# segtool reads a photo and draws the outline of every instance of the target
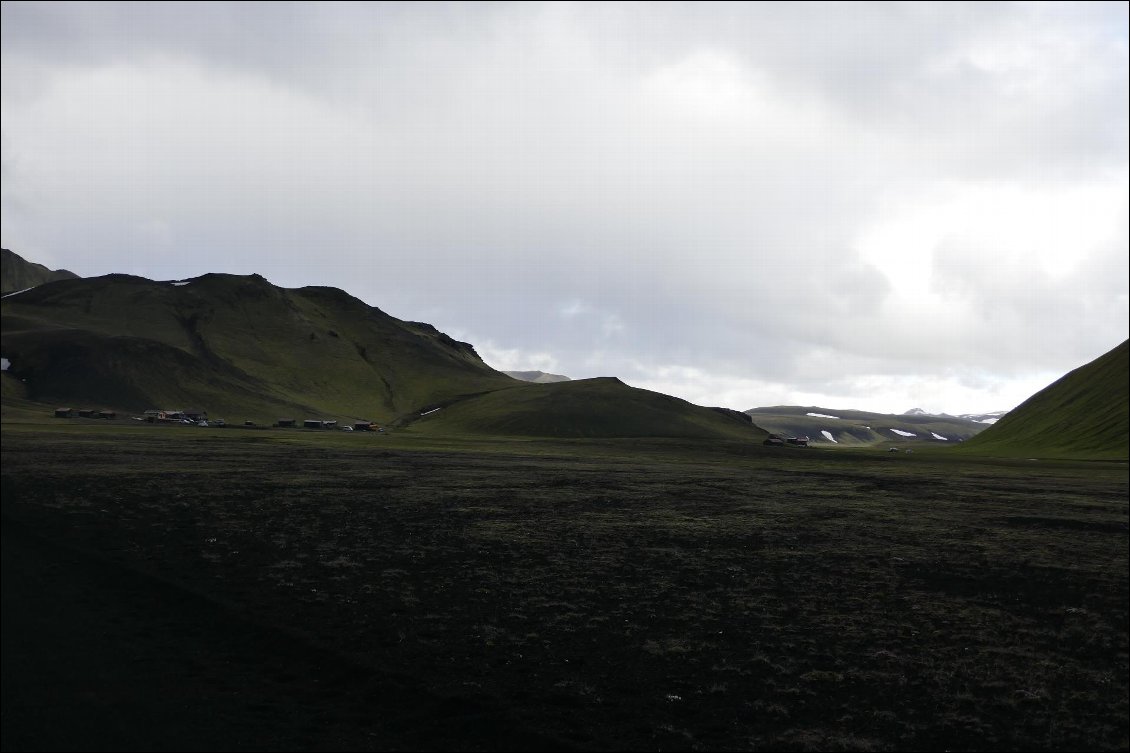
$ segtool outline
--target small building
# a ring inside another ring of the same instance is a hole
[[[102,410],[97,412],[97,417],[103,419],[111,420],[116,419],[116,412],[109,410]]]
[[[59,418],[70,418],[74,416],[74,409],[67,407],[65,408],[59,408],[55,409],[54,413],[54,417]]]
[[[181,418],[190,420],[196,423],[202,420],[207,420],[207,412],[199,409],[187,409],[180,412]]]
[[[784,446],[784,440],[779,436],[774,434],[770,434],[764,441],[763,444],[767,446]]]
[[[319,419],[306,419],[303,423],[303,428],[312,429],[319,429],[323,428],[323,422]]]
[[[89,409],[78,409],[78,417],[91,418],[95,417],[96,411],[88,408]]]
[[[808,447],[809,439],[806,435],[805,437],[789,437],[787,440],[788,444],[797,446],[802,447]]]
[[[360,421],[354,423],[353,428],[358,431],[375,431],[379,429],[378,425],[370,421]]]
[[[296,419],[290,418],[280,418],[277,423],[278,427],[283,428],[296,428]]]

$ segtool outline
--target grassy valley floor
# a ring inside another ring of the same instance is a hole
[[[1114,750],[1128,747],[1128,480],[1126,464],[982,460],[922,452],[915,455],[769,448],[749,444],[665,441],[473,442],[393,435],[87,425],[32,425],[6,421],[3,426],[3,748],[166,750],[731,750],[735,749]]]

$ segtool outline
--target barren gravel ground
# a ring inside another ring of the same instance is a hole
[[[466,452],[414,449],[408,439],[208,430],[43,430],[3,427],[3,748],[14,749],[248,750],[425,749],[733,750],[737,749],[1114,750],[1127,748],[1128,483],[1126,465],[958,461],[942,457],[617,442],[481,446]]]

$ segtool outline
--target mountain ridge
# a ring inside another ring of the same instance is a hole
[[[525,436],[742,438],[755,440],[765,435],[750,421],[661,394],[630,387],[615,379],[567,381],[545,384],[518,381],[488,366],[469,343],[457,341],[428,323],[399,320],[341,290],[319,286],[288,289],[274,286],[262,276],[211,273],[188,279],[160,282],[124,273],[53,281],[3,298],[1,355],[9,362],[3,378],[5,404],[80,405],[139,413],[147,409],[204,408],[213,417],[271,423],[294,417],[375,422],[414,431]]]
[[[31,262],[7,248],[0,248],[0,296],[32,288],[45,283],[59,280],[80,278],[77,274],[65,269],[52,270],[43,265]]]

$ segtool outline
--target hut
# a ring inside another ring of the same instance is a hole
[[[97,413],[97,417],[103,419],[111,420],[116,418],[116,412],[109,410],[102,410]]]
[[[78,417],[91,418],[95,417],[96,411],[88,408],[89,409],[78,409]]]
[[[280,418],[277,423],[278,427],[283,428],[296,428],[296,419],[290,418]]]
[[[74,408],[64,407],[66,408],[59,408],[55,409],[54,413],[54,417],[59,418],[69,418],[73,417],[74,413]]]

